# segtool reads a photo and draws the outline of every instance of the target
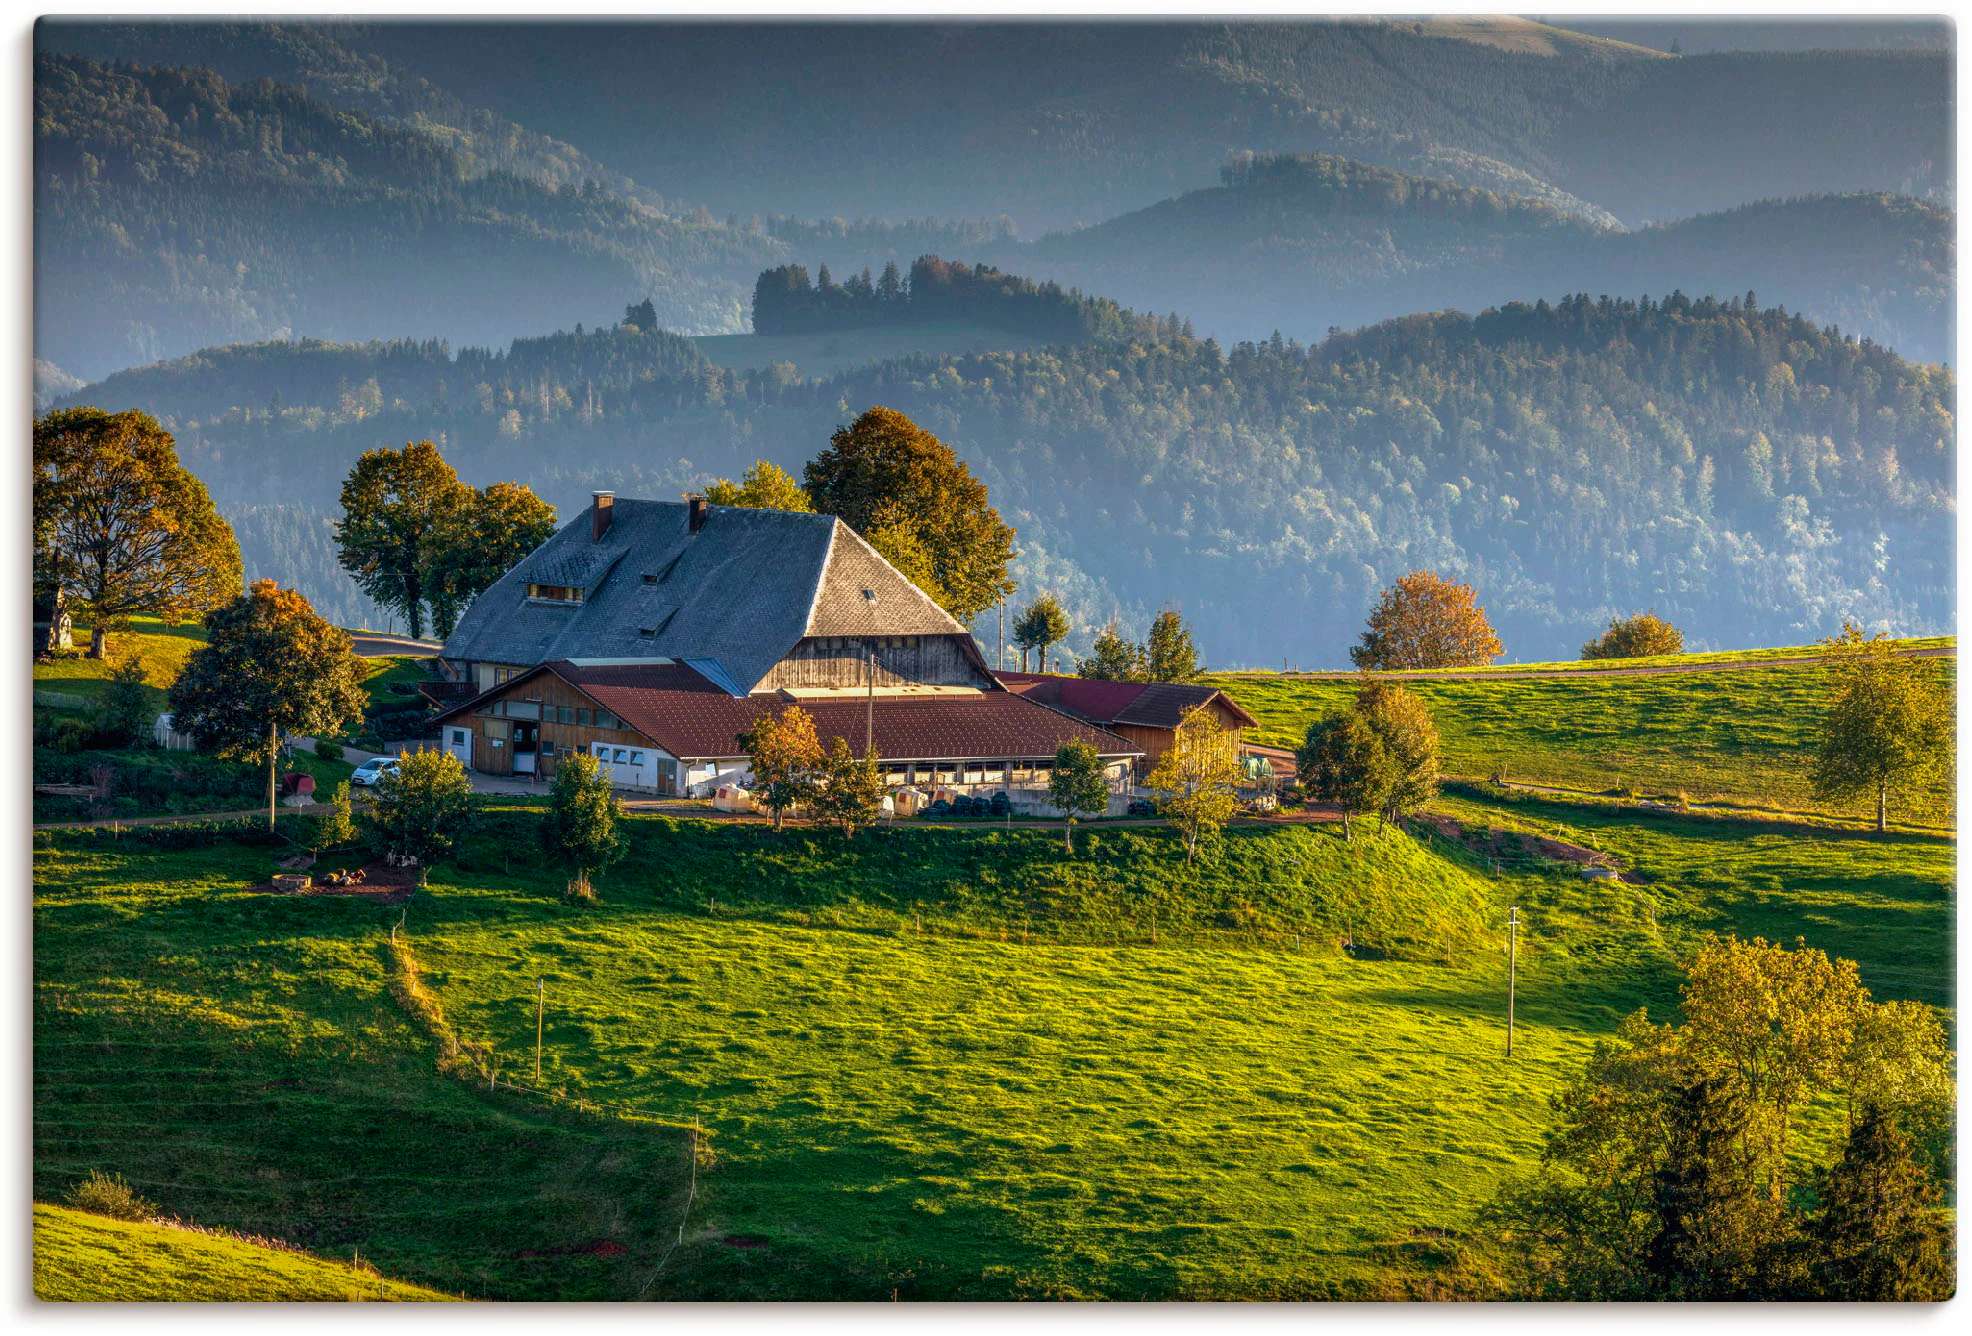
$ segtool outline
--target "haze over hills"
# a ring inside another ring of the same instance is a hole
[[[253,551],[248,560],[322,598],[346,587],[326,544],[262,543],[255,515],[288,525],[325,523],[342,476],[362,449],[424,437],[438,441],[470,481],[524,480],[569,512],[596,486],[640,496],[671,496],[765,456],[796,472],[836,427],[873,403],[898,408],[954,444],[1019,531],[1024,596],[1052,589],[1072,605],[1077,651],[1111,615],[1139,628],[1161,604],[1182,606],[1214,664],[1291,661],[1336,667],[1378,587],[1422,565],[1475,581],[1514,658],[1563,658],[1610,616],[1650,605],[1685,629],[1693,647],[1804,642],[1851,617],[1917,634],[1950,626],[1954,376],[1769,309],[1682,299],[1644,303],[1579,301],[1405,318],[1305,349],[1283,343],[1222,348],[1160,323],[1152,333],[1023,352],[890,360],[823,379],[711,367],[689,340],[628,327],[524,341],[501,355],[420,345],[273,344],[224,350],[114,377],[74,397],[109,408],[144,407],[160,415]]]

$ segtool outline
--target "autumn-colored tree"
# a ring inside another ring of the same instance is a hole
[[[398,862],[418,865],[421,885],[428,880],[430,865],[450,852],[469,829],[474,813],[472,784],[459,757],[446,750],[422,750],[402,756],[398,769],[378,782],[368,818],[381,853]]]
[[[429,440],[408,443],[401,449],[378,448],[363,453],[343,484],[340,497],[344,515],[335,525],[340,564],[371,599],[404,615],[409,634],[415,638],[423,634],[432,562],[445,544],[440,535],[456,513],[474,509],[474,495]]]
[[[1013,531],[988,502],[987,491],[949,446],[896,410],[874,406],[832,435],[830,446],[806,466],[803,482],[815,510],[842,518],[897,567],[923,581],[925,591],[957,619],[967,623],[1016,587],[1006,574],[1013,555]]]
[[[823,758],[819,779],[811,803],[818,819],[837,825],[848,839],[859,830],[880,818],[887,787],[875,751],[857,757],[844,738],[835,737]]]
[[[1065,638],[1071,629],[1067,615],[1053,595],[1044,594],[1017,616],[1014,628],[1015,643],[1021,650],[1022,672],[1027,670],[1029,651],[1036,652],[1038,656],[1037,671],[1047,671],[1047,652],[1049,647]]]
[[[1184,618],[1174,610],[1166,609],[1154,619],[1145,644],[1146,680],[1159,683],[1188,683],[1196,680],[1201,672],[1192,633]]]
[[[37,591],[91,619],[90,658],[106,657],[111,632],[141,614],[174,622],[195,620],[241,593],[242,560],[231,528],[218,514],[203,483],[179,463],[174,440],[148,415],[134,410],[111,414],[91,407],[49,412],[33,424],[34,579]]]
[[[268,771],[268,829],[276,822],[275,764],[283,732],[307,734],[333,731],[362,716],[368,697],[362,686],[368,668],[353,651],[350,635],[319,617],[299,592],[281,589],[271,580],[260,580],[244,594],[207,616],[208,643],[192,653],[168,695],[175,729],[191,733],[199,745],[224,755],[265,762]]]
[[[749,508],[810,513],[814,508],[807,493],[793,477],[770,461],[757,460],[744,473],[739,484],[723,478],[715,480],[704,489],[704,497],[709,504]]]
[[[1146,681],[1147,665],[1144,647],[1128,639],[1112,620],[1095,638],[1091,654],[1080,661],[1077,670],[1079,676],[1086,679],[1117,681]],[[1016,644],[1020,643],[1018,620],[1016,626]]]
[[[615,828],[625,812],[598,760],[584,751],[569,751],[559,760],[538,834],[544,850],[574,870],[571,898],[582,903],[593,902],[592,875],[622,858],[627,844]]]
[[[1846,623],[1841,635],[1824,640],[1823,669],[1829,684],[1830,704],[1810,773],[1813,792],[1824,800],[1848,800],[1867,795],[1875,800],[1877,831],[1886,831],[1891,788],[1917,784],[1949,768],[1953,754],[1953,718],[1951,693],[1927,662],[1898,654],[1886,635],[1865,638],[1859,627]]]
[[[422,548],[421,584],[431,611],[434,633],[442,639],[450,635],[466,606],[556,532],[557,511],[523,484],[502,482],[458,494],[455,508],[439,515]]]
[[[1440,738],[1429,710],[1415,694],[1400,684],[1370,680],[1363,684],[1353,708],[1380,740],[1386,763],[1385,775],[1377,805],[1386,826],[1414,812],[1437,793]]]
[[[1148,787],[1158,794],[1158,810],[1178,828],[1185,844],[1187,865],[1194,861],[1202,840],[1217,833],[1237,808],[1235,792],[1241,774],[1237,735],[1222,728],[1214,711],[1199,706],[1187,712],[1174,733],[1173,741],[1148,778]]]
[[[1068,854],[1073,854],[1072,829],[1080,815],[1100,815],[1107,812],[1110,796],[1107,778],[1102,760],[1096,748],[1086,741],[1071,741],[1061,745],[1055,754],[1049,780],[1049,792],[1051,804],[1065,815],[1064,840]]]
[[[762,716],[739,741],[751,758],[752,781],[755,794],[772,815],[775,831],[781,831],[787,810],[813,800],[822,778],[825,756],[810,713],[792,704],[776,715]]]
[[[1674,625],[1658,617],[1652,610],[1624,619],[1612,619],[1606,631],[1598,638],[1583,645],[1580,656],[1585,660],[1616,659],[1678,654],[1683,652],[1683,635]]]
[[[1470,585],[1454,584],[1427,570],[1412,571],[1384,590],[1358,645],[1349,650],[1352,664],[1366,671],[1451,668],[1489,664],[1504,652]]]

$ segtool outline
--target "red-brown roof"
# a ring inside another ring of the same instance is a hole
[[[1010,691],[1101,725],[1122,725],[1161,729],[1175,729],[1188,711],[1219,700],[1244,726],[1255,726],[1256,719],[1216,687],[1188,684],[1123,682],[1046,674],[1002,672],[994,674]]]
[[[573,685],[656,744],[684,760],[744,756],[738,737],[763,716],[777,712],[792,703],[773,693],[736,698],[684,664],[582,665],[560,660],[547,662],[440,717],[462,714],[486,700],[505,695],[543,670]],[[873,741],[879,756],[892,759],[1023,759],[1051,757],[1062,743],[1086,740],[1105,756],[1136,756],[1142,749],[1099,727],[1011,692],[988,692],[969,697],[876,698],[873,714]],[[813,718],[824,745],[839,735],[860,752],[870,711],[865,699],[799,702]]]

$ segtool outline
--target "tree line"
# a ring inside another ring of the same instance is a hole
[[[824,263],[811,282],[807,269],[795,263],[764,271],[755,283],[752,307],[753,330],[758,334],[782,334],[892,326],[943,321],[968,321],[1028,336],[1048,344],[1155,336],[1156,320],[1126,310],[1112,301],[1005,273],[985,264],[974,267],[934,255],[919,256],[904,274],[893,260],[873,279],[868,268],[838,284]]]

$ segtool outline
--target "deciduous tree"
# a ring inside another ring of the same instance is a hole
[[[131,653],[113,666],[98,704],[99,730],[117,739],[119,746],[142,740],[147,732],[150,696],[146,672],[139,658]]]
[[[1240,775],[1237,735],[1223,729],[1212,710],[1199,706],[1187,712],[1175,731],[1173,740],[1148,779],[1148,786],[1158,794],[1158,810],[1178,828],[1185,844],[1187,865],[1194,861],[1203,838],[1216,834],[1237,809],[1235,793]]]
[[[1148,671],[1144,647],[1122,635],[1116,623],[1112,621],[1095,638],[1091,655],[1083,658],[1078,665],[1077,674],[1086,679],[1118,681],[1144,681]],[[1020,643],[1018,637],[1020,625],[1016,622],[1016,643]]]
[[[714,480],[705,490],[704,495],[708,504],[810,513],[814,508],[806,491],[793,477],[770,461],[757,459],[745,472],[738,484],[723,478]]]
[[[806,466],[803,481],[816,511],[841,517],[887,557],[903,538],[913,541],[936,576],[938,589],[926,589],[956,619],[967,623],[1016,587],[1006,573],[1013,554],[1013,531],[988,502],[987,491],[949,446],[896,410],[875,406],[832,435],[830,446]]]
[[[207,616],[208,644],[193,652],[168,695],[176,729],[191,733],[199,745],[229,756],[265,762],[268,771],[268,829],[275,821],[275,765],[283,732],[306,734],[333,731],[361,717],[368,698],[362,686],[367,667],[354,653],[349,634],[319,618],[298,591],[281,589],[271,580],[260,580],[246,593]]]
[[[823,760],[820,777],[812,802],[817,818],[840,826],[846,838],[853,837],[858,830],[875,822],[881,815],[886,786],[875,751],[859,757],[853,752],[845,739],[838,737],[832,740]]]
[[[440,514],[423,547],[422,587],[431,611],[434,633],[441,638],[449,636],[467,605],[556,532],[557,510],[519,483],[501,482],[456,494],[456,508]]]
[[[812,716],[800,707],[790,705],[777,715],[764,716],[739,740],[750,756],[754,792],[771,813],[776,832],[782,829],[787,810],[813,801],[823,777],[825,754],[818,738]]]
[[[1072,829],[1079,815],[1102,815],[1108,811],[1110,792],[1102,760],[1096,748],[1086,741],[1071,741],[1061,745],[1055,754],[1049,780],[1050,803],[1065,815],[1064,838],[1066,850],[1073,855]]]
[[[585,901],[593,899],[591,876],[622,858],[626,845],[616,826],[624,811],[597,759],[582,751],[569,751],[559,760],[538,834],[543,848],[553,857],[573,868],[575,898]]]
[[[1629,658],[1678,654],[1683,652],[1683,635],[1674,625],[1658,617],[1652,610],[1624,619],[1612,619],[1607,629],[1600,637],[1583,645],[1581,655],[1584,660]]]
[[[1188,683],[1196,680],[1200,674],[1197,652],[1189,625],[1177,611],[1168,609],[1159,613],[1153,621],[1144,649],[1146,681],[1163,683]]]
[[[35,420],[33,428],[33,488],[36,586],[58,594],[92,623],[91,658],[107,655],[110,633],[136,615],[158,616],[170,622],[196,619],[241,593],[242,560],[232,531],[214,507],[204,485],[179,463],[174,440],[148,415],[134,410],[112,414],[91,407],[55,411]]]
[[[1386,825],[1413,812],[1436,795],[1439,758],[1439,735],[1429,710],[1413,692],[1398,683],[1366,681],[1358,694],[1354,708],[1380,740],[1386,762],[1385,775],[1377,805]]]
[[[471,783],[458,756],[443,750],[424,750],[403,755],[397,772],[379,781],[368,817],[381,852],[395,861],[413,863],[420,868],[420,885],[428,880],[430,864],[450,853],[469,828],[474,812]]]
[[[1350,658],[1356,667],[1370,671],[1449,668],[1482,665],[1492,662],[1504,651],[1469,585],[1454,584],[1425,569],[1408,573],[1384,591],[1357,646],[1350,648]]]
[[[1065,638],[1071,629],[1067,615],[1053,595],[1045,593],[1026,608],[1015,620],[1014,638],[1022,653],[1022,672],[1027,670],[1029,651],[1035,651],[1038,656],[1037,671],[1046,672],[1048,648]]]
[[[1312,800],[1335,804],[1342,813],[1345,842],[1353,839],[1353,818],[1382,807],[1390,787],[1391,762],[1380,736],[1357,711],[1351,709],[1312,720],[1296,753],[1297,779]]]
[[[1829,708],[1809,774],[1814,793],[1825,800],[1848,800],[1867,795],[1875,798],[1877,831],[1886,831],[1891,789],[1919,783],[1949,767],[1952,756],[1952,698],[1927,662],[1898,655],[1885,635],[1866,638],[1859,627],[1846,623],[1842,635],[1825,639],[1822,663],[1829,693]]]
[[[444,544],[441,534],[453,514],[473,509],[474,496],[431,441],[408,442],[402,449],[377,448],[363,453],[341,488],[342,519],[335,524],[340,564],[374,602],[402,613],[411,637],[422,636],[432,563]]]

